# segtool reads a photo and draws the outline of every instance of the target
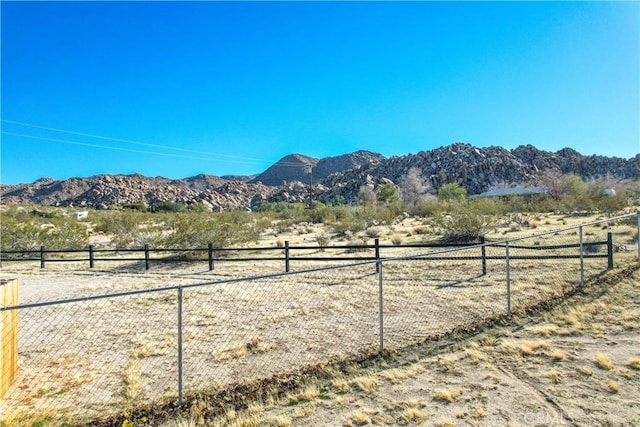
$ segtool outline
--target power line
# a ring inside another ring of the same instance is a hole
[[[116,147],[94,144],[51,138],[21,134],[11,132],[1,131],[2,134],[33,139],[49,141],[74,145],[85,146],[95,148],[108,149],[117,151],[121,151],[145,154],[158,155],[163,156],[199,160],[213,161],[218,162],[249,163],[255,163],[250,161],[232,160],[208,158],[167,153],[133,149],[120,147]]]
[[[69,130],[56,128],[33,124],[4,119],[1,119],[2,122],[28,127],[51,131],[71,134],[81,136],[131,144],[184,152],[209,156],[214,156],[240,160],[227,160],[234,163],[241,163],[248,164],[252,163],[273,164],[274,162],[269,160],[240,156],[194,150],[177,147],[149,143],[125,139],[104,136]],[[131,152],[168,156],[172,154],[130,149],[92,144],[42,137],[31,135],[19,134],[2,131],[3,134],[51,141],[56,142],[99,148]],[[207,159],[198,157],[178,155],[174,155],[174,157],[203,160],[224,161],[220,159]],[[298,167],[301,165],[296,163],[280,162],[279,165],[284,166]]]

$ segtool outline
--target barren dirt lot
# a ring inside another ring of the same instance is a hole
[[[165,421],[164,426],[196,425],[285,426],[417,425],[424,426],[640,426],[640,274],[637,270],[630,275],[592,286],[586,293],[575,295],[551,311],[538,316],[514,318],[512,324],[492,328],[476,336],[456,341],[444,346],[424,345],[397,354],[366,369],[353,369],[349,372],[330,372],[328,378],[310,380],[299,389],[282,398],[250,403],[248,410],[240,412],[230,409],[223,416],[206,418],[204,405],[195,405],[189,413]]]

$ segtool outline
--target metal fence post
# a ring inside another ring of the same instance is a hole
[[[579,240],[580,262],[580,285],[583,286],[584,284],[584,256],[583,227],[581,224],[579,227]]]
[[[382,355],[384,351],[384,315],[383,292],[383,276],[382,261],[378,259],[376,263],[378,272],[379,296],[379,353]]]
[[[375,252],[374,256],[377,262],[376,263],[376,271],[377,273],[380,272],[380,266],[378,261],[380,260],[380,255],[379,238],[375,238],[374,241],[374,248]]]
[[[178,405],[182,407],[183,401],[183,290],[181,285],[178,288],[178,332],[177,330],[178,336],[177,362],[178,364]]]
[[[290,270],[290,260],[289,245],[289,241],[285,241],[285,272],[289,272]]]
[[[213,249],[213,245],[214,244],[210,243],[208,245],[208,257],[209,271],[213,271],[214,269]]]
[[[480,236],[481,249],[482,267],[482,274],[483,276],[487,274],[486,255],[486,251],[485,238],[484,236]]]
[[[40,248],[40,266],[43,270],[45,267],[45,248],[46,247],[42,246]]]
[[[640,210],[638,211],[637,212],[637,231],[636,240],[638,247],[638,261],[640,264]]]
[[[90,268],[94,268],[94,258],[93,245],[89,245],[89,266]]]
[[[505,247],[506,251],[506,267],[507,289],[507,316],[510,317],[512,316],[511,307],[511,288],[510,269],[509,246],[509,241],[506,241]]]
[[[607,237],[607,245],[608,265],[608,269],[610,270],[614,268],[613,255],[613,241],[612,232],[608,232]]]
[[[149,253],[149,248],[148,244],[146,244],[144,245],[145,263],[145,270],[149,270],[149,260],[150,262]]]

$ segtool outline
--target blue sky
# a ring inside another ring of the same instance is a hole
[[[129,173],[180,178],[203,173],[215,175],[259,173],[286,154],[297,152],[319,158],[364,149],[390,156],[419,152],[461,141],[481,147],[496,145],[511,149],[526,143],[551,152],[568,146],[584,154],[598,154],[629,158],[640,152],[640,2],[375,2],[245,2],[1,2],[1,98],[2,134],[0,182],[7,184],[30,182],[44,176],[60,179],[104,173]]]

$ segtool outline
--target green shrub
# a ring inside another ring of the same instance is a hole
[[[466,190],[458,183],[450,183],[442,186],[438,191],[438,199],[442,201],[449,202],[453,202],[461,200],[466,197]]]
[[[73,218],[60,215],[53,218],[45,218],[32,216],[16,215],[17,211],[3,212],[0,218],[0,245],[2,249],[7,251],[16,250],[34,250],[44,246],[48,249],[58,250],[69,249],[80,249],[88,245],[88,234],[87,227]]]
[[[468,242],[477,240],[480,236],[484,236],[489,230],[493,223],[493,218],[480,212],[473,207],[473,205],[465,201],[461,201],[452,205],[449,213],[445,215],[441,215],[437,218],[436,223],[441,230],[443,234],[442,240],[450,242]]]
[[[151,210],[154,212],[184,212],[188,210],[185,204],[180,202],[166,201],[160,201],[162,202],[157,202],[152,206]]]

